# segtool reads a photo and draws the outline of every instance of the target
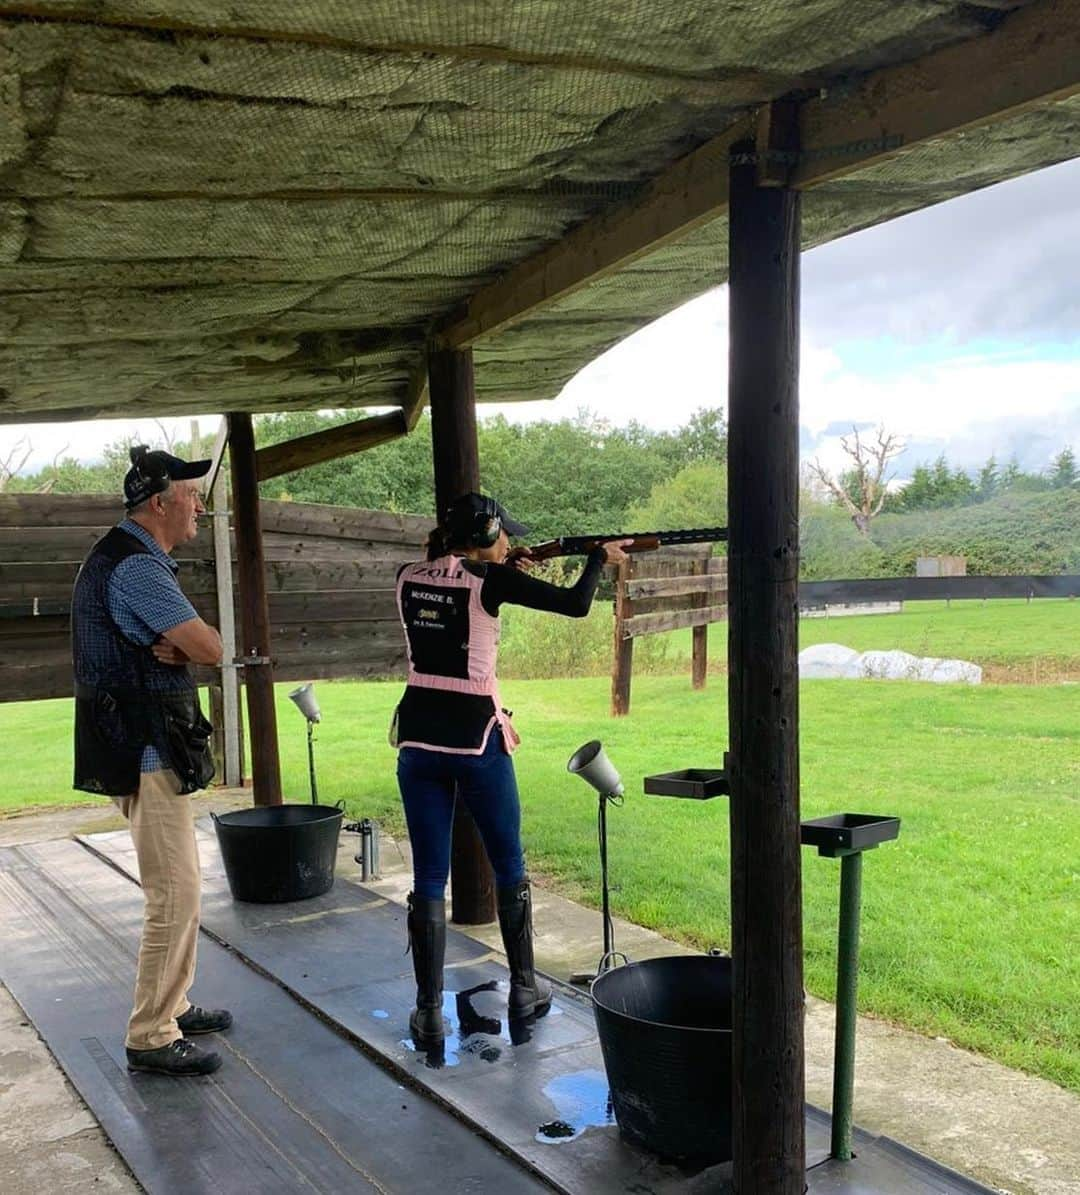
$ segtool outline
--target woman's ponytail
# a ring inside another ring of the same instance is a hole
[[[426,560],[431,561],[437,559],[447,554],[449,546],[445,529],[437,525],[429,534],[426,546]]]

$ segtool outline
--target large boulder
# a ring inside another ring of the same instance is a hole
[[[799,653],[799,673],[801,679],[847,678],[852,679],[892,679],[947,683],[981,684],[982,678],[981,666],[964,660],[921,657],[899,650],[874,650],[861,653],[839,644],[827,643],[807,647]]]
[[[873,650],[859,654],[849,662],[845,670],[845,676],[853,678],[896,679],[914,680],[923,679],[920,675],[921,658],[900,650],[881,651]]]
[[[982,668],[976,664],[959,659],[925,658],[921,662],[920,679],[938,683],[957,683],[980,684],[982,679]]]
[[[867,651],[857,656],[847,664],[844,675],[851,678],[893,679],[925,681],[935,683],[957,683],[980,684],[982,679],[982,668],[975,664],[964,660],[927,657],[918,657],[900,650],[886,651]]]
[[[845,668],[860,654],[853,649],[835,643],[827,643],[808,646],[799,653],[799,674],[802,679],[838,678],[847,675]]]

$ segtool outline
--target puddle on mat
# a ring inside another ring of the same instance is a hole
[[[615,1124],[607,1076],[597,1069],[560,1075],[544,1087],[543,1092],[551,1101],[556,1110],[556,1118],[541,1125],[534,1138],[544,1144],[559,1144],[577,1139],[587,1128]]]
[[[459,992],[444,991],[442,1012],[449,1030],[442,1044],[427,1050],[420,1050],[410,1037],[399,1042],[405,1049],[425,1056],[425,1064],[431,1069],[458,1066],[462,1053],[493,1064],[501,1058],[505,1046],[519,1046],[531,1040],[538,1019],[534,1017],[511,1023],[505,1015],[506,987],[494,979]],[[554,1002],[546,1016],[562,1015],[562,1009]],[[378,1016],[384,1010],[374,1010],[372,1016]],[[493,1015],[493,1010],[500,1010],[503,1015]]]

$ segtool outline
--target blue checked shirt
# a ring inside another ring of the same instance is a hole
[[[129,518],[119,524],[122,530],[132,535],[148,548],[149,553],[129,556],[116,565],[110,577],[107,597],[109,613],[123,634],[137,643],[149,645],[165,632],[197,616],[197,612],[182,592],[177,579],[178,565],[161,547],[149,532]],[[144,749],[140,764],[142,772],[161,770],[165,765],[156,749],[151,744]]]

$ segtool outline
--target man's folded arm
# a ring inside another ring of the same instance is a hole
[[[223,650],[221,637],[217,629],[207,623],[200,617],[196,616],[178,624],[162,633],[163,638],[180,649],[193,663],[207,665],[217,665],[221,663]]]

